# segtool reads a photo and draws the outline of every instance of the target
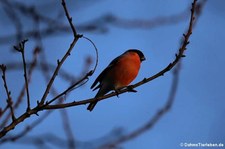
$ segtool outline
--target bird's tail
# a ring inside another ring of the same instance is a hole
[[[93,110],[97,103],[97,101],[93,102],[92,102],[88,105],[87,110],[89,110],[91,112]]]
[[[93,101],[95,102],[92,102],[88,105],[87,110],[89,110],[91,112],[94,108],[96,105],[98,101]],[[105,94],[102,95],[100,91],[96,94],[95,98],[97,98],[104,95]]]
[[[108,88],[100,88],[100,89],[96,95],[95,98],[96,98],[100,97],[104,95],[109,91]],[[88,105],[87,110],[89,110],[91,112],[94,108],[96,105],[98,101],[94,101],[92,102]]]

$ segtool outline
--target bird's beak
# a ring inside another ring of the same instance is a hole
[[[145,57],[141,57],[141,61],[145,61],[147,59]]]

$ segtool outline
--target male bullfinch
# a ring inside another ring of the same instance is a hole
[[[117,89],[124,87],[128,85],[135,79],[138,74],[140,68],[141,62],[145,60],[145,56],[144,55],[140,50],[134,49],[130,49],[125,52],[121,55],[114,59],[101,73],[96,79],[90,88],[94,90],[93,91],[99,88],[99,89],[95,97],[96,98],[104,95],[110,91],[113,90],[117,91]],[[97,103],[97,101],[93,101],[95,102],[92,102],[88,105],[87,110],[92,111]],[[97,85],[98,81],[100,83]]]

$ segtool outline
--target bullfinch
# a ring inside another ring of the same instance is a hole
[[[125,52],[121,55],[114,59],[100,74],[96,79],[90,88],[94,90],[93,91],[99,88],[99,89],[95,97],[96,98],[97,98],[104,95],[110,91],[114,89],[117,93],[117,90],[128,85],[135,79],[138,74],[141,64],[141,62],[145,60],[145,56],[144,55],[140,50],[134,49],[130,49]],[[96,105],[98,101],[93,101],[88,105],[87,110],[92,111]],[[98,85],[96,84],[99,83]]]

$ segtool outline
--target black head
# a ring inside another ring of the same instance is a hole
[[[131,49],[125,52],[134,52],[138,54],[140,58],[140,61],[144,61],[146,59],[144,55],[140,50],[135,49]]]

